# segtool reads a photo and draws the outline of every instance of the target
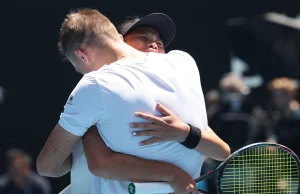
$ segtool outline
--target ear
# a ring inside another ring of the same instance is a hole
[[[88,59],[87,55],[83,50],[79,49],[78,49],[73,52],[75,52],[75,56],[77,56],[78,60],[83,62],[87,64],[88,63]]]
[[[123,35],[119,34],[120,37],[123,42],[124,40],[124,39]]]

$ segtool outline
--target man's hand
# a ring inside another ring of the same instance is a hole
[[[174,190],[174,194],[197,194],[198,192],[198,190],[195,182],[190,175],[182,170],[180,170],[175,172],[172,180],[168,182],[173,189]]]
[[[138,136],[154,136],[151,138],[140,142],[141,145],[145,145],[152,144],[157,142],[176,141],[180,142],[184,142],[189,133],[190,129],[189,125],[183,122],[173,113],[160,104],[156,104],[156,109],[164,116],[158,117],[152,115],[139,112],[134,113],[136,116],[144,119],[152,123],[132,123],[129,125],[133,128],[139,128],[144,130],[138,131],[133,132],[133,135]]]

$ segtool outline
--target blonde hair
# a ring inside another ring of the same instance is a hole
[[[270,81],[267,85],[268,90],[272,91],[273,90],[282,90],[288,92],[290,94],[295,95],[299,86],[298,87],[298,83],[294,80],[286,77],[279,77],[281,78],[276,78]]]
[[[101,48],[107,47],[110,40],[116,40],[118,36],[118,33],[115,27],[108,18],[95,9],[80,9],[76,11],[71,11],[66,17],[61,27],[60,32],[60,39],[58,44],[60,52],[66,57],[70,60],[70,59],[74,58],[74,51],[82,46],[85,46]]]

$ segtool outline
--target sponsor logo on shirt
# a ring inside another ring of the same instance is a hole
[[[73,105],[72,101],[73,103],[73,98],[72,94],[69,98],[67,103],[70,105]]]

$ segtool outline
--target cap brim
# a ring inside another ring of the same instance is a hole
[[[150,14],[142,18],[132,26],[124,32],[123,36],[127,34],[134,29],[144,26],[148,26],[152,28],[157,31],[160,37],[163,42],[165,47],[166,47],[171,43],[174,38],[176,33],[176,29],[175,25],[170,17],[162,13],[152,13],[154,14]]]

